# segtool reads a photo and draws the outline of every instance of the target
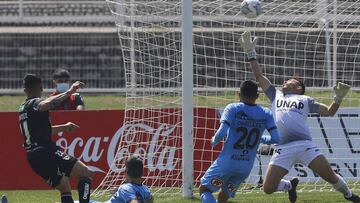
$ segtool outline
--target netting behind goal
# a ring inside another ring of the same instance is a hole
[[[198,186],[201,177],[220,151],[221,145],[212,150],[209,142],[219,125],[219,116],[226,104],[238,101],[236,93],[242,80],[254,78],[245,59],[245,55],[238,42],[239,37],[246,29],[259,38],[257,47],[258,59],[264,72],[273,84],[280,86],[285,80],[295,75],[305,80],[308,94],[318,101],[328,104],[332,101],[331,87],[338,81],[346,82],[354,87],[343,103],[344,108],[335,118],[321,118],[315,115],[309,118],[309,124],[315,141],[334,167],[350,184],[353,189],[358,177],[360,145],[359,138],[359,108],[360,66],[359,48],[360,38],[360,2],[352,0],[329,1],[325,0],[271,0],[262,1],[264,14],[254,20],[246,19],[239,11],[240,2],[236,0],[193,0],[193,23],[194,141],[194,185]],[[125,124],[116,135],[121,136],[112,168],[94,194],[100,195],[125,182],[124,159],[130,154],[136,153],[143,157],[145,166],[145,176],[144,183],[160,194],[175,193],[179,192],[182,185],[182,168],[187,167],[182,165],[181,110],[182,93],[181,46],[181,0],[107,0],[116,21],[126,76],[127,95]],[[297,164],[288,176],[298,176],[302,182],[300,190],[327,190],[332,189],[309,170]],[[259,155],[250,176],[240,189],[244,191],[254,191],[264,174],[270,155]],[[269,107],[268,99],[262,95],[258,102]]]

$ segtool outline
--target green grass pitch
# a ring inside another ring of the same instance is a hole
[[[24,190],[18,191],[0,191],[0,194],[6,194],[7,198],[10,203],[51,203],[60,202],[59,193],[55,190]],[[244,194],[239,192],[234,199],[230,199],[229,203],[288,203],[287,197],[287,193],[276,193],[271,195],[267,195],[261,192],[248,193]],[[298,203],[346,203],[345,199],[344,199],[340,193],[336,192],[299,192],[298,195]],[[196,194],[195,198],[191,199],[185,199],[180,196],[169,195],[161,196],[155,195],[155,203],[197,203],[201,202]],[[77,199],[77,195],[76,191],[73,191],[73,195],[74,199]],[[104,199],[96,199],[104,201],[107,199],[103,198]]]

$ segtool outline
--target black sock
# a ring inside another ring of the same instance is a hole
[[[84,178],[80,178],[78,184],[78,185],[79,203],[89,203],[90,198],[90,194],[91,180],[89,178],[83,177]]]
[[[61,196],[61,203],[74,203],[72,198],[71,193],[62,193]]]

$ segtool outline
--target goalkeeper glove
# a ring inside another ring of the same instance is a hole
[[[334,98],[334,102],[339,105],[341,104],[343,98],[345,97],[351,86],[341,82],[337,82],[339,83],[337,85],[333,87],[335,95]]]
[[[240,37],[239,42],[242,48],[243,48],[247,55],[247,59],[249,60],[253,60],[256,59],[256,54],[255,47],[257,42],[257,38],[255,36],[254,40],[251,40],[251,35],[249,31],[245,31],[241,36],[241,39]]]

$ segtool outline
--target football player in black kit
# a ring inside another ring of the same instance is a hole
[[[34,172],[40,176],[51,186],[60,191],[62,203],[73,203],[69,178],[74,177],[78,179],[79,203],[88,203],[90,198],[91,172],[85,164],[75,158],[68,155],[61,150],[51,138],[51,135],[57,134],[64,131],[71,132],[80,127],[71,122],[60,125],[51,125],[49,114],[49,109],[57,105],[66,99],[84,85],[81,81],[77,81],[65,92],[45,99],[41,98],[42,90],[42,83],[41,78],[31,74],[25,76],[23,81],[24,91],[27,97],[26,101],[19,107],[19,119],[21,131],[24,138],[24,147],[27,152],[27,160]]]

